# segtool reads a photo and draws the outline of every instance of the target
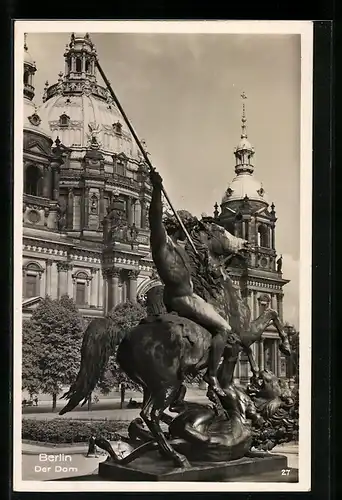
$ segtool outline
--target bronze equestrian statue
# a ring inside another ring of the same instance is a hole
[[[274,311],[270,314],[266,311],[261,319],[251,322],[249,309],[225,270],[225,260],[233,255],[244,255],[248,247],[247,241],[234,236],[212,221],[200,221],[191,217],[183,218],[197,252],[189,244],[181,245],[183,235],[174,230],[170,220],[164,226],[162,220],[160,177],[154,172],[150,174],[153,187],[150,216],[152,254],[160,276],[164,283],[164,299],[168,313],[146,317],[121,340],[116,337],[107,318],[93,320],[88,326],[83,339],[80,370],[74,383],[63,397],[70,400],[60,412],[61,415],[75,408],[83,400],[84,405],[96,385],[109,358],[118,343],[117,361],[129,377],[143,388],[144,395],[141,416],[154,441],[146,447],[156,447],[178,467],[189,467],[188,458],[175,449],[162,430],[160,425],[165,417],[164,410],[181,405],[184,394],[184,380],[187,375],[195,375],[206,369],[206,377],[209,384],[209,395],[212,400],[219,400],[217,406],[222,408],[229,398],[230,415],[244,414],[240,396],[233,383],[233,373],[238,353],[242,348],[247,350],[255,377],[258,371],[250,351],[250,345],[264,330],[271,321],[278,321]],[[237,437],[233,432],[231,444],[237,445],[247,439],[247,435]],[[286,350],[287,338],[279,322],[279,332]],[[219,371],[218,366],[222,353],[224,358]],[[100,440],[103,448],[108,450],[108,446]],[[226,435],[221,438],[227,441]]]
[[[217,379],[217,370],[227,342],[232,336],[232,330],[228,321],[215,308],[211,303],[205,300],[195,292],[191,274],[191,267],[188,255],[182,243],[186,242],[186,236],[178,224],[173,224],[172,219],[163,223],[162,186],[162,179],[156,171],[152,169],[150,176],[153,189],[149,213],[150,237],[153,259],[160,277],[164,285],[164,302],[168,312],[177,312],[180,316],[190,319],[210,332],[212,336],[211,345],[209,351],[208,369],[204,379],[210,387],[224,397],[224,393]],[[231,245],[238,252],[248,248],[248,242],[227,233],[226,237],[230,238]],[[189,214],[182,218],[186,228],[191,232],[195,221]],[[206,265],[210,265],[209,258]]]

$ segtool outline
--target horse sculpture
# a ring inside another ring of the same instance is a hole
[[[187,375],[196,375],[207,366],[211,335],[208,331],[191,320],[172,313],[149,316],[141,321],[139,325],[127,332],[121,341],[114,335],[108,319],[94,320],[89,324],[84,336],[81,354],[81,366],[76,380],[64,397],[70,400],[60,412],[61,415],[75,408],[83,398],[85,404],[94,388],[108,360],[118,342],[117,361],[129,377],[143,388],[143,402],[141,416],[159,450],[179,467],[189,467],[188,458],[177,451],[167,439],[160,425],[166,409],[181,404],[184,396],[184,380]],[[255,321],[251,323],[249,308],[225,271],[214,275],[208,272],[208,259],[222,269],[224,259],[237,255],[245,248],[245,240],[240,240],[242,244],[232,247],[230,234],[213,222],[199,222],[192,230],[191,237],[198,252],[195,253],[188,244],[185,248],[190,257],[194,286],[196,293],[213,304],[222,315],[228,318],[234,333],[241,340],[227,345],[218,380],[230,399],[230,406],[234,414],[240,413],[241,399],[232,386],[234,367],[241,349],[246,349],[253,372],[257,376],[257,368],[250,350],[250,345],[259,338],[264,330],[272,320],[276,325],[283,342],[287,340],[276,311],[266,311]],[[238,444],[240,438],[232,434],[230,445]]]

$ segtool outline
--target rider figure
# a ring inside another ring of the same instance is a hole
[[[166,231],[163,222],[163,210],[161,194],[162,190],[162,180],[159,174],[154,170],[149,174],[153,188],[152,197],[149,211],[150,239],[153,259],[160,277],[164,285],[164,301],[168,311],[173,311],[184,317],[192,320],[207,329],[213,335],[209,356],[208,369],[204,379],[212,389],[222,396],[226,395],[217,380],[217,370],[226,345],[229,338],[236,338],[232,334],[232,329],[226,320],[217,312],[213,306],[194,293],[188,257],[183,247],[186,236],[181,228],[176,226]],[[189,214],[188,219],[184,218],[183,224],[193,223],[195,219]]]

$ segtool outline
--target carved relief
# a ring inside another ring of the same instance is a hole
[[[35,210],[30,210],[27,216],[27,219],[33,224],[38,224],[41,220],[41,216],[39,212]]]
[[[28,117],[29,122],[33,125],[38,127],[41,123],[41,119],[37,113],[34,113],[34,114]]]

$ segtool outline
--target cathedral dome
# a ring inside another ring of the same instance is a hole
[[[253,151],[253,148],[247,137],[242,137],[239,143],[236,148],[236,151]]]
[[[232,201],[241,200],[247,197],[251,200],[260,201],[266,203],[268,202],[265,198],[265,193],[261,183],[251,174],[246,172],[245,173],[236,175],[230,184],[227,190],[222,199],[222,203],[226,203]]]
[[[138,159],[138,151],[129,130],[114,103],[109,102],[106,90],[98,85],[94,86],[90,92],[86,92],[85,85],[73,86],[68,82],[63,82],[63,88],[73,90],[81,87],[80,94],[75,94],[60,92],[53,86],[47,91],[51,93],[55,90],[55,94],[44,103],[39,110],[45,127],[49,130],[53,141],[58,137],[65,146],[70,147],[88,148],[91,138],[94,134],[102,152],[109,154],[123,153],[128,157]]]
[[[51,135],[49,131],[45,128],[43,124],[39,113],[36,106],[30,99],[24,98],[24,110],[23,108],[24,116],[24,131],[29,131],[46,137],[50,139]]]
[[[27,47],[25,44],[24,57],[24,64],[34,67],[36,67],[35,61],[34,61],[32,57],[28,51]]]
[[[66,47],[64,55],[65,61],[65,73],[59,73],[58,82],[50,86],[46,85],[40,112],[44,126],[50,131],[53,141],[58,137],[65,146],[77,150],[87,150],[94,139],[104,156],[111,157],[115,154],[123,153],[127,157],[137,163],[141,161],[140,153],[131,133],[108,90],[97,82],[97,56],[95,47],[88,34],[71,34],[70,42]]]

